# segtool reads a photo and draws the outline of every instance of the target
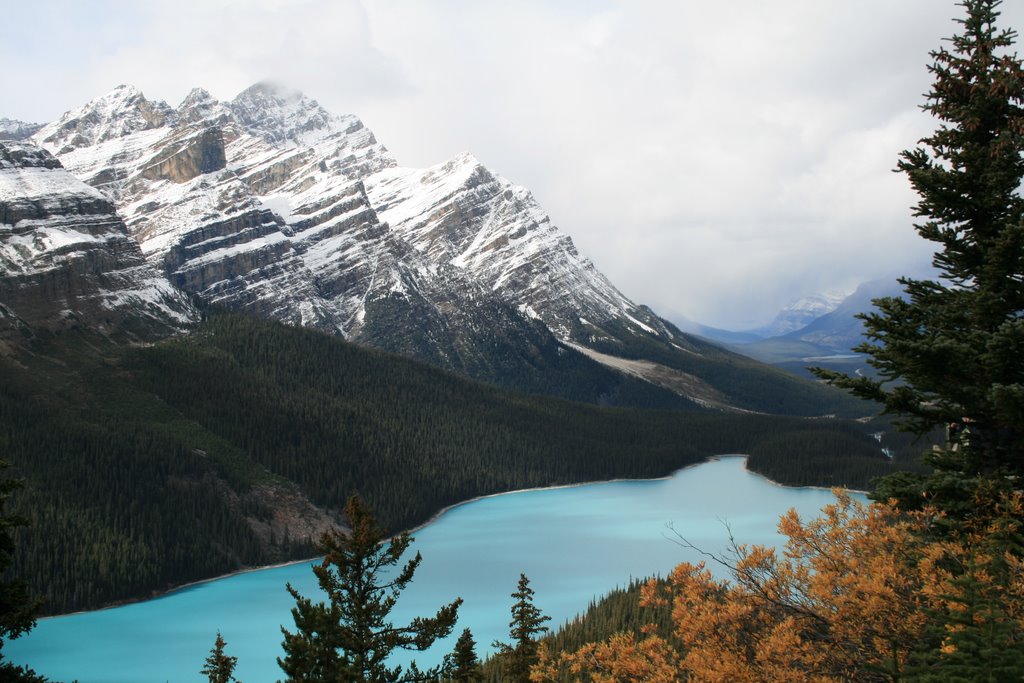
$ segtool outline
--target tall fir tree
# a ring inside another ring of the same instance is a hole
[[[460,683],[473,683],[480,680],[481,674],[479,660],[475,650],[475,642],[470,629],[465,628],[457,641],[452,656],[452,670],[450,676],[450,680]]]
[[[205,661],[205,667],[199,672],[208,678],[209,683],[242,683],[233,676],[237,661],[237,657],[226,655],[225,650],[226,642],[218,630],[214,646]]]
[[[944,47],[931,53],[934,82],[923,107],[941,123],[936,131],[902,154],[897,170],[906,174],[920,199],[915,208],[917,233],[938,245],[933,258],[938,280],[900,278],[906,296],[876,299],[877,312],[861,315],[869,341],[858,348],[878,371],[878,380],[818,370],[818,374],[859,396],[883,402],[886,412],[900,416],[901,426],[922,435],[941,425],[949,429],[948,445],[926,456],[936,473],[929,478],[905,476],[883,482],[877,498],[895,497],[908,506],[930,503],[957,519],[974,513],[978,487],[1024,475],[1024,203],[1020,191],[1024,170],[1024,72],[1016,53],[1009,52],[1017,33],[996,27],[1000,0],[965,0],[960,32]]]
[[[285,657],[277,659],[289,682],[298,681],[384,683],[437,679],[441,668],[420,671],[414,665],[405,670],[400,666],[388,667],[387,658],[395,649],[424,650],[450,633],[456,621],[461,598],[440,608],[434,617],[417,617],[407,626],[394,626],[388,619],[400,593],[410,582],[421,561],[420,553],[399,568],[399,562],[413,539],[406,531],[389,539],[361,499],[354,495],[346,502],[345,513],[349,528],[348,533],[326,532],[321,539],[321,549],[325,556],[322,562],[312,569],[328,602],[315,602],[302,596],[289,584],[286,588],[297,602],[292,612],[296,627],[295,634],[283,628]]]
[[[4,514],[4,509],[11,495],[24,486],[21,480],[0,478],[0,577],[4,577],[0,584],[0,649],[6,640],[15,639],[28,632],[35,626],[37,616],[42,604],[41,600],[33,597],[26,582],[22,579],[10,577],[15,547],[14,530],[28,525],[28,520],[22,516]],[[0,472],[11,466],[6,461],[0,460]],[[4,665],[4,672],[9,671],[8,666]]]
[[[931,52],[934,82],[923,108],[940,121],[936,131],[902,154],[897,169],[906,174],[920,199],[915,208],[917,233],[938,245],[933,260],[938,280],[901,279],[906,297],[875,300],[878,313],[861,315],[869,342],[858,348],[879,372],[879,380],[818,371],[819,375],[864,397],[881,401],[887,412],[899,415],[904,428],[922,434],[942,425],[947,428],[947,444],[926,455],[932,475],[899,475],[883,479],[872,496],[877,500],[895,500],[904,510],[928,508],[938,512],[923,534],[929,539],[969,548],[969,560],[949,564],[948,599],[929,611],[929,634],[918,642],[906,680],[1021,680],[1024,676],[1024,640],[1015,575],[1024,552],[1020,528],[1020,482],[1024,472],[1024,199],[1020,196],[1024,170],[1024,68],[1012,48],[1017,32],[997,27],[1001,0],[964,0],[960,30],[944,48]]]
[[[498,642],[494,643],[502,658],[502,668],[506,678],[517,683],[527,683],[530,679],[530,668],[538,662],[538,636],[548,631],[544,623],[550,620],[533,602],[535,592],[529,585],[529,578],[521,572],[516,591],[510,595],[515,601],[511,609],[512,618],[509,624],[511,644]]]

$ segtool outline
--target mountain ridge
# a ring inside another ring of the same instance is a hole
[[[734,351],[800,376],[811,378],[810,365],[852,373],[870,374],[874,372],[864,357],[854,352],[853,348],[865,341],[862,323],[857,315],[873,310],[873,299],[890,296],[900,297],[904,294],[896,276],[863,282],[852,292],[837,303],[824,295],[813,295],[796,301],[809,301],[813,305],[806,307],[796,306],[795,315],[791,315],[793,306],[789,306],[776,316],[776,323],[783,321],[783,327],[796,320],[804,320],[804,325],[785,333],[763,338],[738,337],[733,333],[719,331],[711,337],[724,343]],[[815,310],[827,311],[813,317],[808,314]]]
[[[355,115],[334,115],[300,92],[260,82],[224,103],[194,88],[177,107],[146,99],[137,88],[122,85],[42,127],[30,140],[53,153],[67,170],[104,194],[113,203],[147,259],[178,289],[204,302],[314,328],[413,357],[478,378],[524,386],[522,376],[560,370],[577,345],[604,356],[651,361],[649,381],[669,370],[692,376],[722,397],[721,407],[772,412],[777,406],[828,402],[819,388],[792,384],[720,348],[712,348],[628,299],[577,250],[570,237],[558,230],[527,189],[506,180],[466,153],[427,169],[404,169]],[[759,395],[774,382],[774,391],[806,398],[781,401]],[[686,383],[674,383],[674,392],[700,406],[702,398],[685,394]],[[557,382],[537,379],[531,385],[558,393]],[[721,366],[743,366],[727,373],[729,386],[721,384]]]

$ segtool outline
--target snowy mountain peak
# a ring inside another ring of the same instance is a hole
[[[30,137],[41,128],[43,124],[30,123],[6,118],[0,118],[0,140],[12,140],[16,141],[26,139]]]
[[[468,151],[464,150],[457,154],[450,160],[444,164],[446,168],[455,168],[463,166],[479,166],[483,165],[475,155]]]
[[[253,84],[237,95],[235,101],[240,102],[246,101],[269,100],[279,102],[296,101],[305,99],[305,95],[301,91],[270,80],[265,80]]]
[[[807,295],[790,301],[776,316],[770,324],[753,332],[765,337],[781,336],[795,331],[804,327],[814,320],[835,310],[852,293],[847,291],[833,290],[826,292]]]
[[[113,90],[93,100],[81,107],[67,112],[56,122],[46,125],[35,135],[36,139],[61,153],[123,137],[140,131],[163,127],[173,122],[176,113],[163,101],[148,101],[139,89],[130,85],[121,85]]]
[[[194,88],[179,105],[176,111],[179,121],[186,124],[203,121],[211,124],[220,124],[232,119],[232,113],[224,104],[218,101],[207,91],[201,88]]]
[[[569,237],[557,229],[529,191],[488,170],[471,153],[463,152],[446,162],[425,170],[402,168],[385,169],[364,180],[367,196],[381,220],[397,235],[438,262],[447,263],[473,273],[487,289],[544,322],[558,337],[584,341],[595,334],[595,324],[621,319],[627,328],[642,333],[673,337],[658,319],[623,296],[587,259],[579,254]]]
[[[262,137],[271,144],[294,142],[300,144],[310,144],[323,137],[332,133],[346,130],[356,122],[361,129],[362,125],[354,116],[333,116],[316,101],[295,90],[267,82],[260,82],[241,92],[229,105],[241,125],[251,133]]]
[[[464,151],[444,163],[423,170],[403,169],[395,169],[395,173],[399,175],[414,175],[421,185],[434,187],[436,191],[451,193],[470,187],[474,187],[482,183],[494,182],[496,178],[492,172],[488,169],[470,152]]]
[[[207,103],[217,102],[208,91],[203,88],[196,87],[192,89],[179,106],[179,110]]]
[[[848,297],[852,292],[848,291],[833,290],[825,292],[813,294],[797,298],[791,301],[784,307],[783,312],[804,313],[820,316],[832,311]]]
[[[107,93],[93,101],[98,101],[102,100],[111,101],[123,100],[127,101],[141,99],[145,99],[142,91],[137,87],[131,84],[120,84]]]
[[[278,150],[291,150],[290,163],[293,171],[301,164],[311,162],[323,172],[354,180],[384,168],[389,168],[397,165],[388,150],[378,142],[371,131],[354,115],[333,115],[317,102],[298,91],[264,82],[251,86],[226,105],[231,111],[233,119],[244,133]],[[302,182],[317,182],[306,170]]]

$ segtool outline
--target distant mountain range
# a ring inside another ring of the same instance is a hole
[[[862,283],[854,292],[847,295],[836,293],[810,295],[797,300],[785,307],[768,326],[744,332],[733,332],[700,326],[694,332],[715,340],[744,355],[804,376],[811,376],[807,370],[808,366],[826,367],[851,372],[871,372],[864,358],[851,350],[864,341],[862,322],[855,316],[873,309],[872,301],[877,298],[902,295],[903,291],[895,277]]]
[[[843,303],[851,294],[847,291],[833,291],[819,294],[811,294],[792,301],[777,314],[770,324],[748,331],[762,338],[768,338],[786,335],[800,330],[817,319],[833,311]]]
[[[196,88],[176,107],[148,99],[136,88],[123,85],[43,126],[3,120],[6,142],[0,142],[0,339],[10,344],[37,329],[56,331],[83,324],[128,331],[137,337],[183,330],[200,315],[195,306],[217,306],[314,328],[511,388],[604,403],[634,403],[804,414],[832,412],[843,399],[837,392],[799,381],[685,332],[623,295],[552,223],[528,190],[497,175],[467,152],[428,169],[403,168],[356,116],[332,114],[301,93],[261,82],[225,103]]]
[[[15,141],[22,140],[29,138],[41,128],[43,124],[34,124],[0,117],[0,140],[11,140]]]

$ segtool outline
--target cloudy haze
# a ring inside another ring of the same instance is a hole
[[[952,0],[731,0],[527,1],[430,0],[179,0],[175,3],[107,0],[37,0],[4,7],[6,30],[0,49],[0,117],[46,122],[124,82],[136,85],[149,97],[176,105],[195,86],[227,100],[256,81],[270,79],[301,90],[335,113],[357,113],[404,166],[433,166],[466,149],[503,176],[530,188],[554,220],[626,295],[677,322],[684,317],[735,330],[763,323],[791,299],[820,290],[849,289],[866,280],[924,270],[931,250],[911,229],[913,195],[903,177],[891,172],[899,152],[933,129],[934,123],[917,109],[930,83],[927,54],[955,31],[960,9]],[[1003,27],[1022,27],[1024,2],[1004,6]]]

